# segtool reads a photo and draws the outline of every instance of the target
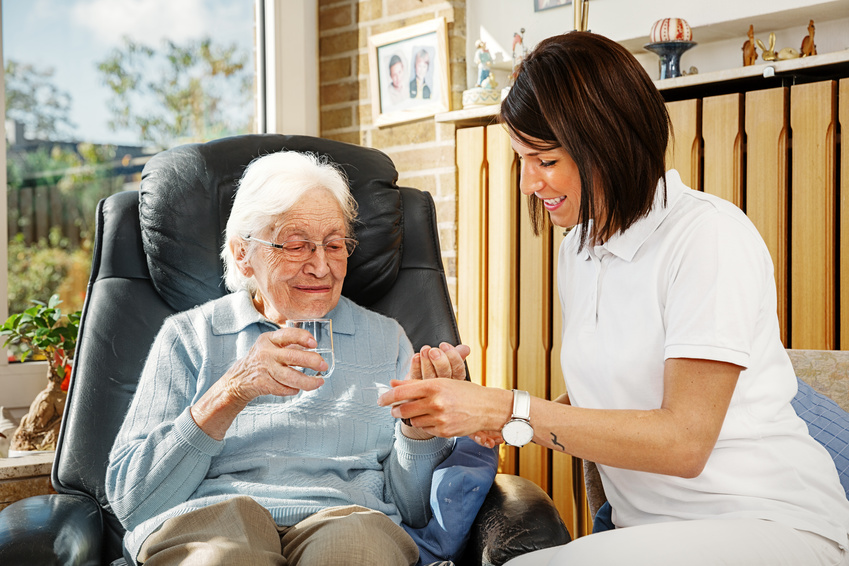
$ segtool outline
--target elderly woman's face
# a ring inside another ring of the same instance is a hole
[[[347,268],[347,258],[331,259],[327,257],[323,248],[319,246],[308,260],[297,262],[285,259],[281,250],[261,245],[246,262],[243,272],[246,276],[254,275],[258,291],[255,303],[259,311],[268,319],[282,325],[287,319],[323,317],[338,304]],[[317,189],[309,192],[262,238],[277,243],[283,243],[290,240],[308,240],[321,243],[346,236],[344,218],[338,202],[325,190]]]

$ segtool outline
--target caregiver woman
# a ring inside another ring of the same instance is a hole
[[[504,441],[519,446],[529,441],[597,463],[617,528],[515,559],[508,564],[597,565],[849,565],[849,506],[828,453],[812,439],[789,403],[796,391],[794,371],[779,337],[773,267],[765,243],[743,212],[725,200],[684,187],[677,171],[664,171],[670,124],[662,97],[636,59],[618,44],[594,33],[574,32],[544,40],[525,60],[499,114],[521,159],[521,191],[529,198],[531,221],[537,234],[551,224],[570,230],[559,251],[558,283],[563,323],[562,365],[568,394],[555,401],[460,381],[434,380],[398,384],[381,402],[408,401],[391,412],[439,436],[471,435],[484,445]]]

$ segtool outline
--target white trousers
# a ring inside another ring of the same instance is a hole
[[[709,566],[849,566],[849,549],[821,536],[770,521],[754,519],[680,521],[616,529],[579,538],[566,545],[540,550],[510,560],[505,566]]]

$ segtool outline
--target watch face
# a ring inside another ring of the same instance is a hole
[[[533,438],[533,429],[530,424],[522,420],[510,420],[502,429],[502,436],[507,444],[512,446],[521,447],[529,443]]]

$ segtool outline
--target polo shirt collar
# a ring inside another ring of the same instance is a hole
[[[616,233],[600,247],[605,250],[628,262],[632,261],[639,249],[657,229],[666,217],[683,192],[685,188],[677,171],[673,169],[666,173],[666,203],[664,207],[662,180],[659,180],[652,207],[647,215],[640,218],[623,233]],[[589,259],[590,250],[586,250],[585,258]]]
[[[214,335],[236,334],[253,324],[260,324],[268,326],[270,330],[277,329],[278,325],[270,321],[260,314],[254,306],[250,293],[245,290],[240,290],[214,302],[212,308],[211,326]],[[333,333],[354,334],[355,329],[353,309],[351,301],[345,297],[340,297],[338,305],[323,318],[333,319]]]
[[[346,297],[341,296],[337,306],[323,318],[329,318],[333,320],[333,334],[339,333],[350,335],[354,334],[356,329],[354,319],[354,303]]]

